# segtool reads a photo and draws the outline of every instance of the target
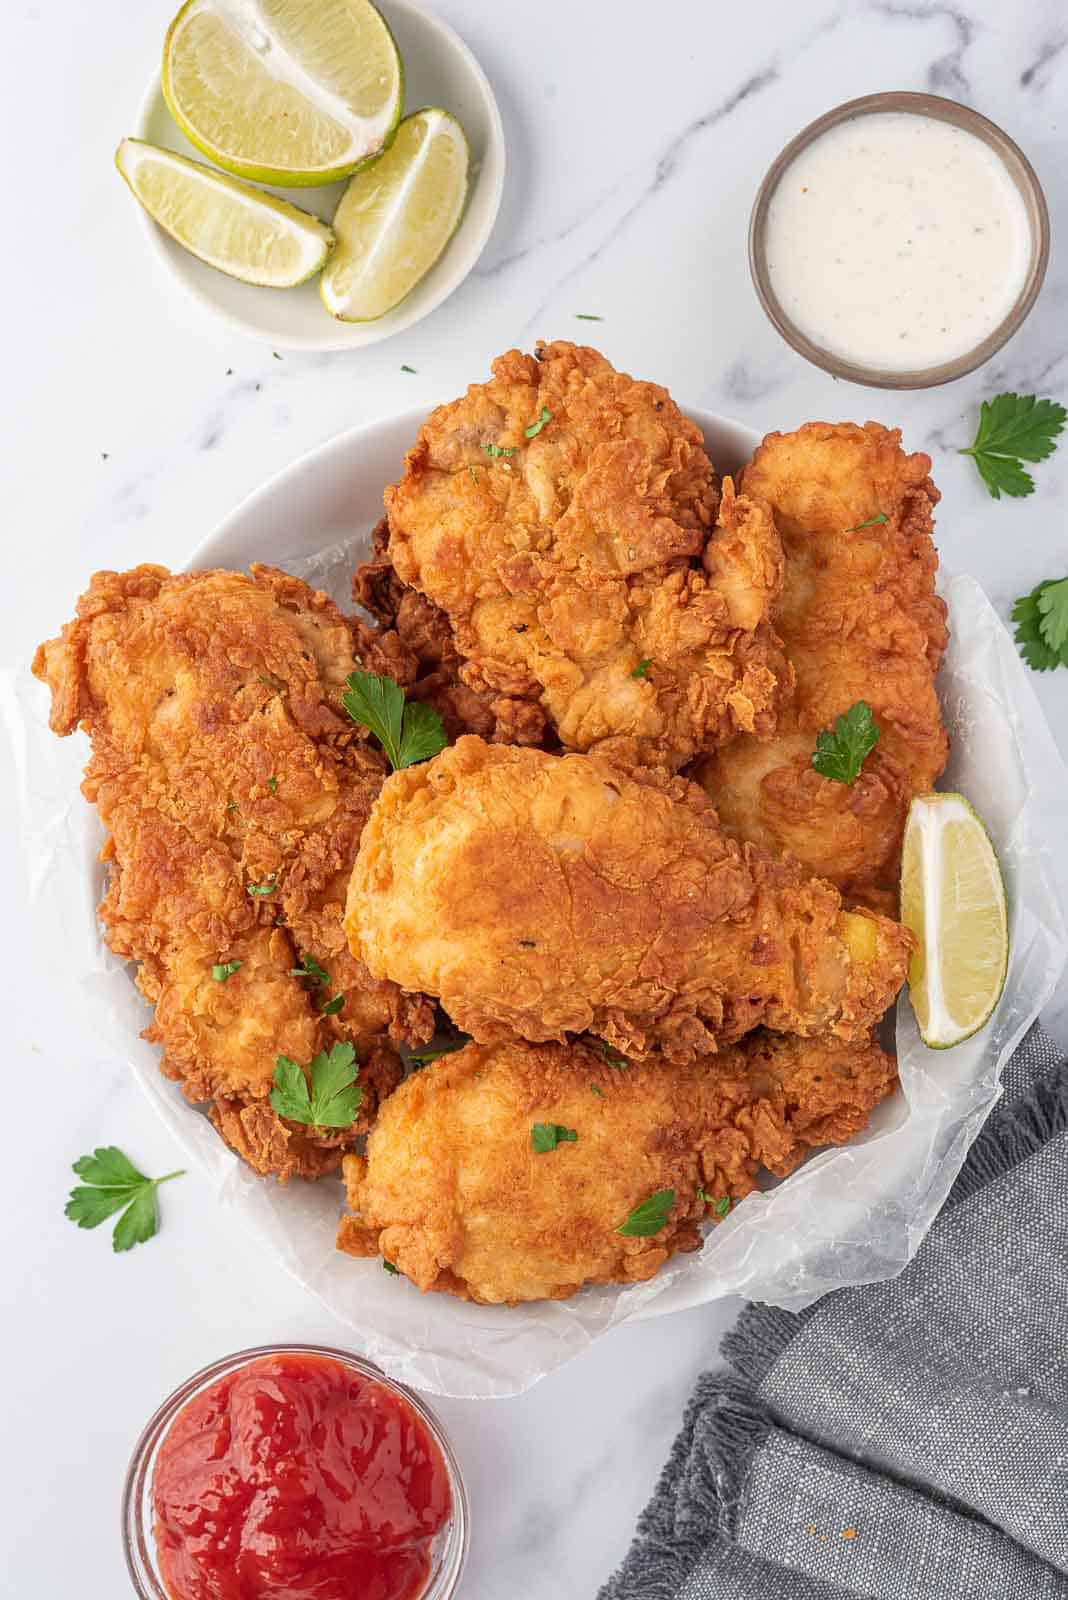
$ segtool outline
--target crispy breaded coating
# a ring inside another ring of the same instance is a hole
[[[361,831],[387,767],[339,704],[347,675],[361,664],[382,665],[354,655],[354,629],[327,598],[277,570],[254,566],[251,578],[224,570],[172,575],[159,566],[143,566],[126,573],[99,572],[79,604],[77,619],[37,652],[33,670],[53,690],[52,728],[63,736],[83,727],[93,744],[82,790],[108,829],[109,888],[99,911],[106,939],[116,954],[139,964],[137,982],[156,1010],[145,1036],[163,1048],[162,1071],[180,1081],[190,1100],[213,1102],[213,1119],[225,1139],[260,1172],[309,1176],[338,1167],[341,1147],[370,1125],[378,1098],[398,1081],[401,1063],[388,1040],[428,1038],[434,1025],[430,1006],[371,976],[349,952],[340,919]],[[313,1130],[281,1120],[267,1102],[279,1054],[305,1064],[338,1039],[351,1039],[360,1056],[363,1105],[352,1130]],[[329,974],[329,984],[292,974],[306,956]],[[332,1017],[320,1014],[327,994],[343,1003]],[[220,982],[213,966],[240,964]]]
[[[766,506],[724,482],[721,493],[697,426],[685,418],[665,389],[618,372],[593,349],[556,341],[529,357],[513,349],[493,363],[493,378],[431,413],[407,459],[403,480],[386,492],[390,559],[401,583],[417,590],[448,618],[463,681],[501,722],[517,723],[519,705],[529,707],[523,742],[540,743],[543,723],[567,746],[583,751],[610,739],[627,739],[642,759],[674,768],[742,730],[763,736],[773,730],[776,702],[791,673],[766,618],[782,582],[782,551]]]
[[[772,861],[726,837],[702,791],[685,780],[638,769],[628,772],[597,755],[554,756],[540,751],[493,745],[469,735],[431,761],[394,774],[384,785],[365,828],[349,891],[345,922],[351,948],[377,977],[438,997],[455,1024],[485,1043],[514,1034],[539,1042],[589,1030],[630,1055],[657,1050],[674,1060],[688,1061],[763,1024],[780,1031],[858,1038],[883,1014],[903,982],[912,935],[884,917],[843,911],[838,891],[789,862]]]
[[[400,580],[388,556],[388,524],[383,517],[372,533],[372,558],[356,569],[352,582],[353,599],[373,617],[379,628],[374,638],[378,647],[390,651],[392,662],[391,675],[404,686],[410,699],[431,705],[441,717],[448,738],[452,741],[464,733],[474,733],[501,743],[542,744],[547,732],[540,708],[529,702],[475,691],[460,679],[463,661],[456,648],[447,614],[423,595]]]
[[[946,644],[945,606],[935,593],[937,558],[931,536],[933,507],[940,497],[929,477],[931,458],[902,451],[899,432],[870,422],[865,425],[810,423],[793,433],[768,435],[741,476],[744,489],[770,502],[786,556],[785,583],[772,615],[796,674],[796,688],[781,712],[779,732],[763,744],[742,735],[695,768],[729,831],[770,851],[788,851],[854,899],[895,904],[901,835],[911,797],[931,789],[944,768],[948,747],[934,681]],[[880,740],[852,787],[822,777],[810,765],[816,736],[859,699],[871,705]]]
[[[700,1247],[699,1225],[754,1189],[760,1168],[787,1175],[813,1146],[847,1141],[896,1083],[895,1062],[869,1039],[853,1043],[757,1035],[715,1057],[683,1065],[652,1062],[614,1067],[587,1045],[473,1044],[411,1076],[385,1103],[368,1141],[366,1158],[346,1156],[344,1166],[350,1207],[339,1228],[338,1247],[357,1256],[380,1254],[424,1290],[440,1290],[486,1304],[567,1298],[585,1283],[631,1283],[649,1278],[675,1253]],[[636,1206],[663,1189],[672,1191],[668,1221],[650,1237],[622,1235],[618,1230]],[[534,1123],[556,1124],[578,1135],[539,1155],[530,1137]]]

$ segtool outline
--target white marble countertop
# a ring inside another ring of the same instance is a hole
[[[1068,33],[1058,0],[1008,7],[999,0],[764,0],[728,7],[688,0],[651,8],[605,0],[437,0],[491,74],[504,113],[511,164],[502,214],[481,266],[458,293],[421,326],[365,353],[274,358],[180,298],[148,255],[111,152],[130,125],[172,9],[169,0],[58,7],[18,0],[6,12],[3,117],[15,168],[5,196],[4,602],[6,658],[14,665],[64,620],[93,569],[153,560],[176,565],[236,501],[271,472],[351,423],[452,396],[501,350],[539,337],[592,337],[619,367],[666,382],[677,396],[766,430],[819,416],[900,423],[908,446],[931,450],[943,496],[937,536],[946,562],[977,575],[1003,614],[1017,595],[1068,567],[1068,448],[1036,471],[1041,491],[1025,503],[992,502],[956,446],[970,442],[979,398],[1006,388],[1064,397],[1068,372],[1068,266],[1058,244],[1068,217]],[[3,921],[9,1126],[3,1227],[5,1592],[39,1600],[113,1600],[126,1591],[117,1531],[120,1481],[132,1440],[155,1403],[193,1368],[227,1350],[277,1337],[344,1342],[346,1332],[216,1213],[208,1184],[193,1174],[164,1194],[166,1237],[124,1259],[112,1257],[105,1233],[80,1235],[61,1217],[70,1160],[99,1141],[122,1144],[153,1173],[173,1164],[169,1140],[121,1069],[88,1040],[70,977],[25,942],[17,912]],[[1055,248],[1044,297],[1019,337],[981,373],[944,389],[899,397],[840,385],[793,356],[765,321],[748,282],[744,237],[753,190],[774,154],[807,120],[844,98],[890,87],[933,90],[975,104],[1018,138],[1046,183]],[[440,1403],[470,1482],[475,1523],[466,1600],[588,1598],[622,1555],[700,1368],[714,1359],[730,1306],[621,1329],[520,1400]],[[1068,754],[1068,672],[1034,680],[1061,748]],[[7,885],[24,886],[7,780],[0,786]],[[1063,1001],[1052,1020],[1067,1038]]]

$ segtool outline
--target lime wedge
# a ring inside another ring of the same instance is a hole
[[[466,137],[459,121],[443,110],[430,107],[403,119],[387,154],[352,178],[333,220],[339,244],[319,285],[323,301],[333,316],[346,321],[374,320],[394,308],[429,271],[448,243],[459,222],[467,196],[469,155]]]
[[[294,186],[321,185],[348,175],[387,146],[400,118],[403,95],[403,67],[391,33],[370,0],[187,0],[168,30],[163,53],[162,90],[172,114],[190,141],[225,170],[260,181]]]
[[[332,229],[318,219],[277,198],[170,151],[135,139],[125,139],[116,150],[116,166],[143,207],[175,240],[207,264],[250,284],[284,288],[302,283],[321,269],[335,240]]]
[[[988,1021],[1000,997],[1006,977],[1009,946],[1005,889],[998,860],[985,825],[967,801],[959,794],[927,794],[912,799],[904,834],[901,887],[901,917],[920,942],[909,968],[910,998],[924,1043],[933,1048],[947,1048],[971,1036]]]

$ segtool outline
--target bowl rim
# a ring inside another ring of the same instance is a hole
[[[1050,249],[1049,214],[1042,186],[1028,158],[1005,130],[973,108],[947,98],[926,93],[892,90],[862,96],[835,106],[805,126],[776,156],[757,190],[749,220],[748,251],[751,279],[764,311],[784,340],[805,359],[836,377],[867,386],[895,390],[906,390],[939,386],[965,376],[986,362],[1016,333],[1035,303],[1046,273]],[[1031,255],[1026,278],[1010,310],[995,329],[970,350],[951,360],[926,367],[900,371],[867,366],[844,359],[812,340],[787,314],[772,287],[766,258],[766,234],[769,206],[781,179],[797,156],[829,129],[857,117],[895,110],[950,123],[981,139],[998,156],[1018,190],[1027,211],[1031,236]]]
[[[219,565],[221,558],[217,547],[230,538],[235,527],[287,488],[289,480],[304,472],[318,471],[336,458],[341,459],[367,436],[403,425],[410,428],[413,443],[420,428],[437,406],[437,402],[427,402],[416,406],[366,419],[332,434],[298,454],[248,490],[187,554],[178,570],[186,572]],[[758,430],[736,418],[683,402],[679,405],[684,415],[701,430],[707,444],[708,434],[718,430],[743,436],[748,460],[762,437]]]
[[[213,1382],[266,1356],[290,1354],[312,1355],[333,1360],[399,1396],[417,1413],[441,1452],[449,1483],[452,1505],[439,1567],[418,1600],[450,1600],[458,1591],[466,1563],[470,1540],[470,1510],[465,1482],[454,1451],[440,1419],[426,1401],[413,1389],[393,1378],[370,1359],[338,1347],[295,1341],[285,1341],[246,1348],[219,1358],[196,1371],[162,1401],[143,1428],[132,1451],[123,1487],[121,1510],[121,1531],[127,1573],[138,1600],[172,1600],[159,1574],[154,1537],[145,1513],[150,1502],[152,1474],[158,1449],[183,1405]]]
[[[468,248],[470,260],[440,274],[442,280],[425,305],[412,307],[411,301],[420,284],[395,308],[374,321],[347,323],[334,318],[322,307],[323,335],[268,330],[224,305],[183,268],[183,259],[196,260],[161,229],[141,206],[137,204],[138,219],[152,253],[169,278],[204,309],[237,332],[261,344],[292,350],[326,353],[369,348],[411,328],[435,312],[466,280],[483,254],[497,220],[502,202],[507,168],[507,149],[502,116],[492,85],[474,52],[447,21],[415,0],[384,0],[385,12],[396,12],[434,36],[440,49],[459,58],[477,87],[488,121],[487,145],[470,193],[481,180],[489,157],[493,155],[496,179],[489,195],[482,224]],[[164,102],[158,62],[139,101],[133,137],[148,141],[152,116]],[[458,241],[469,211],[467,203],[453,236],[429,271],[436,274]],[[214,171],[223,171],[200,152],[187,156]],[[286,186],[258,184],[268,194],[276,195]],[[427,107],[402,105],[402,117]],[[175,139],[185,138],[175,123]],[[314,186],[303,192],[309,196],[317,192]]]

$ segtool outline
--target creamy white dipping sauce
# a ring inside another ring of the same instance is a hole
[[[816,345],[856,365],[904,372],[939,365],[969,353],[1005,319],[1025,282],[1032,252],[1028,213],[1019,191],[995,151],[981,139],[952,124],[910,112],[881,112],[853,117],[818,136],[785,170],[770,200],[764,239],[769,282],[785,313]]]

